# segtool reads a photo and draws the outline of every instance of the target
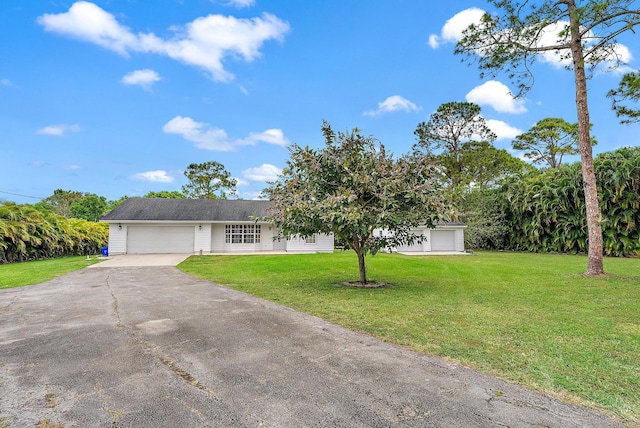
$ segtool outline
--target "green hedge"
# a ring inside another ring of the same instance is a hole
[[[96,254],[100,252],[100,248],[106,246],[108,241],[108,225],[77,219],[69,219],[46,210],[39,210],[29,204],[21,205],[13,203],[0,203],[0,263],[8,263],[52,258],[73,255],[85,255]]]
[[[545,171],[538,175],[511,182],[502,188],[509,203],[507,247],[511,249],[540,252],[585,253],[588,247],[583,185],[580,162]],[[603,250],[605,255],[616,256],[640,255],[640,147],[626,147],[613,152],[603,153],[594,159],[594,163],[600,204],[602,212]]]

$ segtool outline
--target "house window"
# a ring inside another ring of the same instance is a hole
[[[316,244],[316,235],[315,234],[311,236],[310,236],[305,239],[305,244]]]
[[[225,242],[233,244],[249,244],[260,243],[261,235],[261,225],[248,225],[225,225]]]

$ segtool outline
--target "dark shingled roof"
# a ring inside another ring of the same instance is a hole
[[[146,198],[128,198],[112,211],[105,215],[101,220],[105,222],[144,221],[192,221],[196,222],[217,221],[254,221],[256,217],[263,217],[267,215],[267,209],[272,202],[261,200],[223,200],[219,199],[213,200]]]

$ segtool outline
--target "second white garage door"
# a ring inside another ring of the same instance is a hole
[[[189,254],[193,253],[194,245],[194,226],[128,226],[127,237],[127,253],[132,254],[166,254],[170,253],[183,254]]]
[[[455,230],[431,230],[431,251],[456,251],[456,234]]]

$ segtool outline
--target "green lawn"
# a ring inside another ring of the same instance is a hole
[[[77,257],[69,257],[57,259],[20,263],[6,264],[0,265],[0,289],[10,288],[41,283],[80,269],[100,261],[93,256],[91,260],[87,260],[85,256],[79,256]]]
[[[442,356],[480,370],[572,402],[606,409],[634,422],[640,422],[640,259],[605,259],[605,277],[589,278],[583,276],[587,261],[584,256],[552,255],[513,253],[478,253],[472,256],[437,256],[417,257],[383,254],[368,259],[369,279],[393,283],[393,288],[358,289],[335,285],[341,282],[358,278],[357,259],[352,252],[330,254],[242,256],[193,256],[178,266],[183,271],[320,317],[348,328],[369,333],[382,339],[422,352]]]

